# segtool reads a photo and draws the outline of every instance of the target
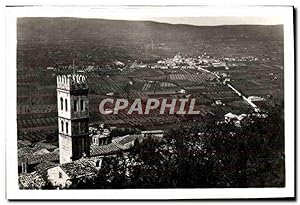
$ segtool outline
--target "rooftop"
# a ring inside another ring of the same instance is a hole
[[[58,89],[69,90],[77,90],[88,89],[87,80],[86,81],[86,76],[79,74],[69,74],[67,75],[57,75],[57,87]]]
[[[52,152],[44,154],[38,154],[36,155],[32,154],[22,155],[18,155],[18,165],[20,166],[22,162],[24,163],[33,164],[37,164],[41,163],[45,161],[49,161],[53,162],[55,161],[59,161],[59,152],[55,151],[53,152]]]
[[[25,189],[39,189],[47,184],[46,183],[46,182],[38,172],[33,172],[31,173],[21,174],[18,179],[19,179],[20,188]]]
[[[86,159],[82,159],[75,161],[68,163],[67,163],[60,165],[61,169],[71,178],[78,178],[83,176],[87,176],[94,175],[96,174],[98,170],[95,167],[90,160]]]
[[[125,135],[127,136],[120,137],[113,140],[113,144],[114,143],[119,147],[123,149],[123,150],[126,149],[130,148],[130,147],[134,142],[136,139],[140,139],[144,138],[140,135]]]
[[[148,131],[143,131],[140,133],[145,134],[151,134],[164,133],[164,131],[162,130],[146,130]]]
[[[48,161],[44,161],[42,162],[36,166],[35,165],[35,169],[40,175],[44,176],[47,172],[47,170],[56,166],[59,166],[57,165],[59,164]]]
[[[110,143],[110,144],[99,146],[95,145],[91,145],[90,155],[93,156],[98,156],[103,155],[114,154],[119,152],[123,150],[115,144],[114,143]]]

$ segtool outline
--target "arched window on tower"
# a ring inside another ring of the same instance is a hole
[[[61,132],[64,132],[64,123],[65,122],[61,121]]]
[[[68,122],[66,122],[66,134],[68,134]]]
[[[67,100],[66,98],[65,101],[65,110],[68,111]]]
[[[84,109],[84,101],[82,100],[80,100],[80,108],[82,112]]]
[[[77,112],[77,100],[74,100],[74,112]]]
[[[62,111],[63,109],[63,98],[61,96],[60,101],[60,105]]]

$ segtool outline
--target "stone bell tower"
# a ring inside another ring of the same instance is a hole
[[[70,162],[81,158],[90,155],[90,142],[88,133],[89,115],[88,87],[86,77],[82,75],[76,74],[70,74],[66,75],[57,75],[57,93],[58,115],[59,140],[60,160],[61,164]]]

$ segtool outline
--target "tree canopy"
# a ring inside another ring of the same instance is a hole
[[[104,158],[102,166],[97,177],[91,181],[78,185],[77,188],[85,187],[94,188],[181,188],[222,187],[280,187],[285,185],[284,136],[284,127],[283,112],[280,106],[276,105],[268,108],[268,117],[263,118],[256,115],[251,115],[244,119],[241,127],[237,127],[233,124],[229,123],[221,123],[216,120],[210,120],[205,123],[197,124],[190,127],[178,127],[167,132],[163,138],[153,137],[149,137],[142,141],[135,140],[133,148],[128,152],[112,157]]]

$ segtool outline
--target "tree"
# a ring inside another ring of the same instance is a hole
[[[91,186],[98,188],[162,188],[227,187],[275,187],[284,186],[285,171],[284,162],[284,138],[283,115],[281,105],[269,106],[266,118],[256,113],[247,117],[243,122],[241,127],[237,127],[233,124],[221,123],[213,119],[206,123],[196,124],[189,127],[178,127],[167,132],[163,139],[152,137],[147,138],[141,142],[136,140],[132,149],[125,153],[121,153],[113,157],[107,158],[103,161],[103,165],[97,177]]]

